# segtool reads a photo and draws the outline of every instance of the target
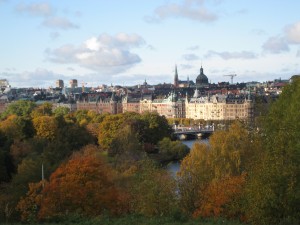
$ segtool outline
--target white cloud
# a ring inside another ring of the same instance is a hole
[[[265,52],[268,52],[273,54],[277,54],[290,51],[290,45],[295,45],[300,44],[300,21],[290,25],[286,26],[283,30],[282,34],[275,36],[271,37],[264,43],[262,47]]]
[[[185,60],[190,61],[198,60],[199,58],[197,55],[193,54],[185,54],[182,56]]]
[[[35,16],[49,16],[53,14],[53,8],[47,3],[37,3],[27,4],[21,3],[16,6],[16,10],[21,13],[24,13]]]
[[[43,25],[50,28],[57,28],[66,30],[67,29],[78,28],[78,26],[71,22],[67,19],[62,17],[58,17],[56,16],[54,17],[50,17],[45,19],[42,24]]]
[[[205,1],[203,0],[186,0],[181,4],[174,3],[170,3],[160,6],[155,9],[154,16],[146,17],[146,21],[149,22],[157,22],[171,17],[176,18],[184,18],[202,22],[211,22],[216,20],[217,18],[217,14],[213,12],[210,12],[204,5]]]
[[[278,36],[276,37],[271,37],[264,43],[262,47],[265,52],[273,53],[274,54],[278,54],[283,52],[287,52],[289,51],[289,47],[287,42],[285,38]]]
[[[294,44],[300,44],[300,22],[298,22],[294,24],[286,27],[285,29],[286,35],[286,37],[289,43]]]
[[[33,3],[29,4],[19,3],[15,8],[16,11],[23,14],[27,14],[31,16],[36,16],[44,18],[44,20],[41,25],[50,28],[57,28],[66,30],[67,29],[78,28],[78,25],[75,24],[68,20],[67,18],[58,16],[55,15],[55,11],[52,6],[48,3]]]
[[[214,56],[218,56],[225,60],[236,59],[253,59],[257,58],[256,54],[252,52],[248,51],[234,52],[230,52],[226,51],[224,52],[208,51],[205,55],[206,58],[209,58]]]
[[[81,66],[98,72],[102,72],[111,74],[116,73],[123,72],[137,63],[141,62],[141,58],[136,54],[130,51],[134,48],[140,47],[146,43],[143,38],[135,34],[130,34],[120,33],[112,37],[111,35],[103,34],[98,37],[93,37],[87,40],[82,44],[78,46],[69,45],[65,45],[53,50],[47,50],[48,59],[53,62],[67,64],[77,64]]]

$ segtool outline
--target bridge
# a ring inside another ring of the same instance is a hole
[[[212,125],[213,126],[203,127],[181,127],[177,128],[175,127],[173,135],[178,139],[181,140],[195,139],[200,138],[206,138],[214,132],[214,126]]]

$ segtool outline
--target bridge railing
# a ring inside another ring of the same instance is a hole
[[[210,125],[212,126],[207,126],[203,127],[199,126],[183,127],[182,126],[178,127],[173,127],[173,129],[175,133],[178,132],[199,132],[203,131],[201,132],[208,131],[214,131],[214,125]]]

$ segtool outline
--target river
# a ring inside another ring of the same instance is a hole
[[[167,165],[166,169],[171,172],[172,175],[175,176],[180,167],[180,162],[178,161],[176,162],[172,162]],[[197,139],[195,140],[190,140],[182,141],[182,143],[186,145],[191,149],[193,145],[195,142],[199,142],[208,144],[208,139]]]

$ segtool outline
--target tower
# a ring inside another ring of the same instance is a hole
[[[174,82],[174,86],[175,88],[178,87],[179,83],[178,77],[177,66],[178,65],[175,65],[175,69]]]
[[[56,83],[56,87],[59,88],[63,88],[64,86],[64,81],[62,80],[57,80]]]

